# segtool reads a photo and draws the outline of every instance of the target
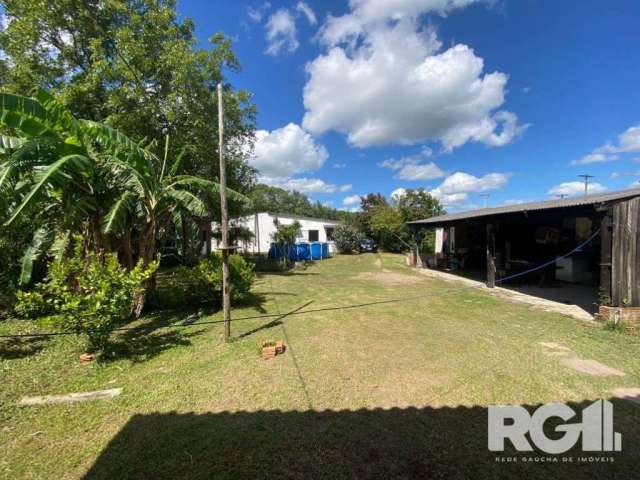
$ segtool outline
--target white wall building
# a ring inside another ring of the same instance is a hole
[[[287,226],[298,220],[301,226],[297,236],[297,242],[329,242],[330,253],[335,251],[335,246],[333,242],[333,230],[341,222],[334,220],[328,220],[288,214],[263,212],[244,217],[230,219],[230,228],[237,226],[244,227],[253,233],[254,237],[251,241],[239,241],[238,246],[240,251],[248,253],[268,253],[270,246],[273,241],[272,235],[276,232],[276,222]],[[217,249],[218,239],[212,238],[212,249]],[[214,222],[213,227],[214,232],[219,229],[219,225]]]

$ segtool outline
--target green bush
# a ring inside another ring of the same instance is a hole
[[[51,304],[47,302],[43,294],[38,291],[21,291],[19,290],[14,293],[17,301],[14,307],[14,312],[18,317],[32,319],[49,315],[53,313]]]
[[[248,293],[253,283],[254,279],[253,265],[246,262],[244,258],[238,255],[231,255],[229,259],[230,285],[231,298],[238,301]],[[196,269],[198,276],[207,284],[212,286],[213,290],[222,293],[222,255],[214,254],[200,262]]]
[[[197,266],[192,268],[180,267],[169,272],[164,272],[159,276],[157,304],[162,308],[175,308],[187,306],[214,305],[220,305],[222,294],[222,259],[220,254],[214,254],[209,257],[201,260]],[[254,281],[255,277],[252,264],[239,255],[231,255],[229,260],[230,276],[231,298],[235,301],[241,300],[249,291]]]
[[[360,233],[354,226],[343,223],[340,223],[334,230],[334,239],[336,246],[340,253],[350,253],[358,250],[361,237]]]
[[[46,324],[87,336],[87,351],[91,352],[103,350],[113,330],[130,319],[135,298],[144,292],[146,281],[154,274],[157,264],[153,263],[145,268],[140,263],[130,272],[120,265],[116,255],[108,255],[102,260],[94,254],[84,255],[81,242],[77,242],[73,257],[49,264],[49,272],[43,283],[38,284],[33,292],[24,292],[18,295],[18,302],[15,308],[16,312],[29,317],[45,314],[50,315],[43,319]]]

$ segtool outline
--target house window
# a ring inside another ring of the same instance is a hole
[[[334,228],[332,227],[325,227],[327,241],[334,241]]]
[[[308,233],[308,240],[312,242],[317,241],[315,242],[319,241],[319,231],[317,230],[309,230]]]

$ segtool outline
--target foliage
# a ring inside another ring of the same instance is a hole
[[[251,191],[249,195],[252,201],[254,211],[259,212],[286,213],[317,218],[339,220],[354,217],[354,214],[325,206],[318,202],[311,202],[307,196],[302,193],[295,191],[290,192],[281,188],[261,184],[257,184]]]
[[[37,227],[39,219],[35,216],[28,219],[26,218],[14,223],[11,227],[5,227],[0,223],[0,270],[0,317],[11,310],[15,301],[15,291],[18,286],[18,281],[21,270],[21,259],[30,242]],[[0,219],[5,218],[6,214],[0,205]],[[38,274],[41,272],[34,272]]]
[[[146,148],[109,126],[95,122],[77,119],[55,99],[43,90],[37,90],[35,99],[0,93],[2,115],[0,123],[15,129],[23,141],[19,148],[7,155],[0,165],[0,190],[6,186],[6,226],[30,212],[46,212],[42,226],[34,233],[32,243],[25,251],[22,263],[21,284],[29,283],[34,262],[46,252],[59,259],[66,253],[71,234],[82,234],[88,250],[101,254],[105,251],[119,250],[124,265],[131,270],[138,257],[144,266],[149,265],[156,256],[156,245],[172,226],[178,228],[192,218],[210,218],[217,203],[219,191],[217,183],[197,176],[177,174],[181,156],[169,163],[170,141],[166,136],[164,158],[159,158]],[[242,203],[246,198],[229,188],[228,195],[231,203]],[[136,316],[141,315],[145,296],[140,295],[136,307]]]
[[[232,48],[232,40],[219,32],[209,38],[209,48],[200,48],[193,20],[179,18],[174,0],[99,0],[43,2],[39,0],[0,0],[7,22],[6,28],[0,32],[0,49],[4,52],[0,64],[0,84],[5,91],[26,93],[37,86],[54,91],[74,115],[109,124],[132,138],[161,139],[168,133],[175,140],[168,155],[174,159],[182,151],[186,152],[178,174],[201,175],[212,180],[218,176],[211,156],[217,149],[216,99],[212,92],[216,84],[224,81],[224,70],[239,71],[240,64]],[[234,89],[228,83],[224,87],[225,117],[225,136],[231,140],[225,147],[229,158],[228,179],[230,187],[242,190],[251,186],[255,173],[243,160],[247,154],[246,144],[252,143],[256,110],[247,91]],[[158,144],[154,153],[160,157],[163,146]]]
[[[399,252],[408,249],[410,239],[407,226],[400,212],[396,209],[389,206],[377,208],[371,215],[369,222],[369,228],[373,236],[377,241],[378,245],[384,250],[392,252]]]
[[[222,260],[220,254],[214,254],[209,257],[200,261],[198,265],[194,267],[181,266],[169,271],[161,273],[158,278],[158,288],[155,300],[159,308],[175,308],[187,306],[220,305],[222,300]],[[230,293],[233,301],[241,301],[250,290],[255,278],[252,264],[239,255],[231,255],[229,259],[230,275]]]
[[[25,315],[49,314],[45,322],[63,329],[86,335],[88,351],[100,351],[104,349],[113,330],[131,318],[135,298],[144,291],[145,282],[153,275],[157,266],[155,262],[145,267],[140,261],[135,268],[128,270],[120,265],[116,256],[112,254],[106,255],[103,261],[94,253],[84,254],[81,242],[77,240],[73,256],[60,262],[50,263],[48,276],[43,283],[37,285],[33,292],[19,294],[16,312]]]
[[[274,242],[278,243],[282,243],[291,245],[295,243],[301,228],[301,225],[297,220],[290,224],[285,224],[279,223],[275,218],[274,223],[276,226],[276,231],[272,234],[272,238]]]
[[[239,300],[245,296],[250,290],[255,278],[253,270],[253,265],[249,263],[240,255],[230,255],[229,259],[230,287],[231,298],[235,300]],[[201,278],[208,284],[212,286],[213,290],[221,294],[222,290],[222,256],[219,254],[214,254],[201,261],[196,269],[197,275]]]
[[[138,222],[145,212],[137,202],[153,189],[132,191],[134,180],[125,187],[96,167],[106,154],[133,167],[139,157],[154,164],[156,182],[161,176],[160,158],[171,159],[171,177],[188,176],[216,180],[219,171],[211,155],[218,150],[215,85],[223,83],[228,188],[246,193],[254,184],[256,172],[246,161],[253,141],[256,111],[249,92],[235,89],[225,81],[225,70],[238,71],[240,66],[229,38],[218,32],[211,37],[209,48],[200,48],[192,19],[178,17],[174,0],[100,0],[43,2],[39,0],[0,0],[5,25],[0,31],[0,89],[25,95],[37,88],[36,102],[19,99],[8,103],[23,110],[3,108],[0,147],[1,162],[14,155],[16,175],[0,189],[0,197],[11,189],[10,210],[28,218],[42,217],[28,235],[36,240],[29,248],[20,244],[23,280],[28,281],[32,270],[42,256],[61,254],[71,233],[82,233],[92,250],[117,250],[124,264],[131,265],[139,254],[152,259],[156,242],[162,244],[164,235],[171,234],[184,259],[194,259],[199,239],[198,226],[211,226],[210,218],[219,216],[219,203],[211,197],[198,199],[206,203],[207,222],[190,211],[201,206],[189,196],[203,192],[193,184],[175,185],[182,204],[192,208],[171,211],[171,220],[150,218],[151,228]],[[116,228],[105,234],[99,230],[109,212]],[[9,283],[0,278],[0,292],[19,282],[14,268]],[[230,214],[243,214],[245,203],[230,202]],[[34,175],[43,181],[33,198],[26,198],[35,183]],[[0,208],[1,223],[12,218],[11,230],[16,229],[16,221]],[[53,92],[57,100],[42,97],[43,89]],[[146,165],[135,165],[136,174],[148,169]],[[142,150],[152,153],[153,157],[140,156]],[[170,144],[159,140],[170,137]],[[139,140],[147,139],[140,149]],[[27,183],[16,189],[26,177]]]
[[[604,326],[605,330],[612,331],[612,332],[623,333],[626,331],[624,322],[620,321],[621,320],[608,319],[605,324]]]
[[[334,239],[336,246],[340,253],[349,253],[357,251],[359,246],[359,242],[361,238],[360,232],[352,225],[345,223],[341,223],[334,228]]]
[[[371,193],[361,198],[361,212],[359,216],[362,227],[367,236],[374,238],[382,249],[393,252],[405,251],[416,245],[422,252],[433,252],[435,244],[434,232],[411,230],[406,222],[427,218],[445,213],[444,209],[438,199],[434,197],[422,188],[421,189],[407,189],[404,194],[393,199],[393,203],[389,204],[384,196],[379,193]]]
[[[411,221],[425,219],[430,217],[445,214],[444,208],[438,199],[433,196],[420,187],[419,189],[407,189],[404,194],[394,198],[393,205],[400,213],[405,222]]]
[[[16,290],[15,295],[17,301],[14,307],[14,312],[18,317],[32,319],[43,317],[53,313],[52,305],[45,298],[42,292],[38,291],[28,291]]]

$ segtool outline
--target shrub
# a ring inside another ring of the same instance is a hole
[[[229,259],[230,281],[230,290],[232,299],[238,300],[245,296],[249,291],[253,283],[255,277],[252,264],[246,262],[244,258],[238,255],[231,255]],[[218,254],[214,254],[200,262],[196,269],[198,275],[203,281],[217,292],[222,292],[222,257]]]
[[[153,263],[146,268],[140,263],[133,269],[128,271],[120,265],[116,255],[106,255],[103,261],[94,254],[84,256],[82,250],[82,242],[77,242],[73,257],[49,264],[49,272],[43,283],[37,285],[33,292],[19,294],[16,310],[26,316],[49,314],[45,322],[63,329],[86,335],[87,339],[87,352],[103,351],[113,330],[131,318],[133,304],[136,297],[144,292],[146,282],[155,271],[157,264]]]
[[[32,319],[50,315],[52,313],[52,305],[48,302],[46,300],[42,293],[38,291],[21,291],[19,290],[14,293],[17,301],[14,307],[14,312],[18,317]]]
[[[215,305],[221,305],[222,287],[222,259],[220,254],[214,254],[209,257],[201,260],[197,266],[192,268],[183,267],[161,274],[158,279],[158,292],[157,305],[162,308],[174,308],[186,306]],[[231,296],[234,301],[240,300],[249,292],[255,277],[252,264],[239,255],[231,255],[229,263],[230,269],[230,276]]]
[[[358,250],[361,237],[360,233],[354,226],[343,223],[340,223],[334,230],[334,239],[336,246],[340,253],[349,253]]]

